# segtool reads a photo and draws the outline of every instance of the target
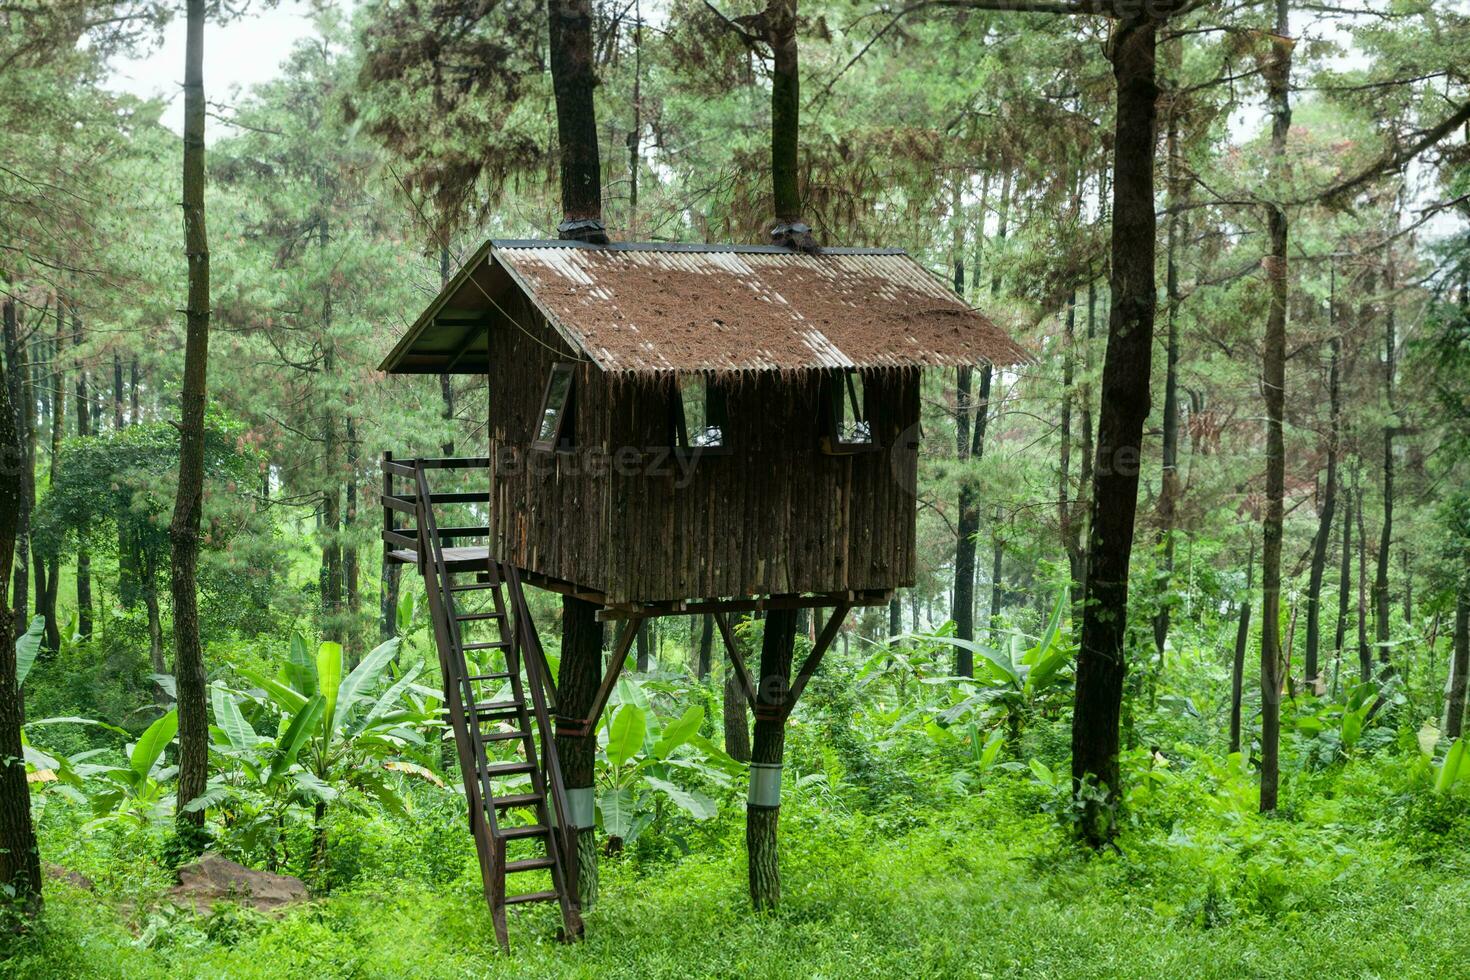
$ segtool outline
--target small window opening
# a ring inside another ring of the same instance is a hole
[[[706,451],[726,448],[726,435],[727,423],[725,393],[708,375],[696,375],[681,378],[673,400],[673,444],[676,449],[687,451]]]
[[[868,409],[863,378],[858,371],[849,369],[837,373],[827,386],[827,414],[826,439],[828,452],[838,452],[875,448],[874,432]]]
[[[538,421],[538,429],[532,445],[534,449],[546,451],[559,450],[570,450],[573,446],[573,427],[571,423],[573,414],[573,366],[569,364],[555,364],[552,369]]]

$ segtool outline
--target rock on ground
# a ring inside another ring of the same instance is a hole
[[[307,900],[307,887],[297,878],[247,868],[213,853],[206,853],[197,861],[178,869],[179,884],[168,892],[168,899],[178,905],[198,911],[209,911],[216,901],[230,901],[264,912],[272,911],[293,903]]]

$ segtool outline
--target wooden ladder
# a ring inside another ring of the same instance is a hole
[[[488,529],[455,527],[439,532],[435,504],[465,504],[473,494],[431,492],[429,470],[456,468],[447,460],[416,460],[410,463],[385,460],[385,512],[392,508],[392,476],[410,477],[415,493],[395,495],[400,502],[412,498],[417,526],[417,564],[423,574],[443,680],[447,711],[454,736],[484,888],[498,942],[508,950],[507,906],[551,901],[560,905],[564,940],[578,939],[583,933],[577,889],[577,855],[575,833],[567,820],[565,791],[552,728],[555,692],[547,662],[533,629],[517,570],[490,559],[487,549],[449,548],[446,543],[488,534]],[[549,873],[550,888],[508,893],[509,876],[537,872]],[[389,538],[390,518],[385,528],[385,541],[402,544],[405,532]],[[514,848],[532,848],[530,856],[511,855]],[[491,635],[467,638],[467,634],[485,630]],[[530,815],[530,822],[514,819],[515,814]],[[486,549],[483,560],[473,553]]]

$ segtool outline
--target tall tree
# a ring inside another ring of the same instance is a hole
[[[1118,758],[1123,687],[1127,666],[1124,646],[1127,627],[1128,579],[1134,534],[1143,426],[1150,409],[1150,374],[1156,302],[1155,275],[1156,229],[1154,194],[1155,123],[1157,98],[1156,49],[1158,30],[1175,6],[1164,2],[1130,14],[1116,23],[1110,45],[1117,96],[1114,154],[1111,290],[1113,298],[1103,372],[1092,493],[1082,628],[1077,662],[1072,735],[1072,779],[1083,806],[1082,835],[1096,847],[1112,837],[1121,783]]]
[[[1320,694],[1319,669],[1320,599],[1336,505],[1338,450],[1340,435],[1340,399],[1339,366],[1341,339],[1335,336],[1329,340],[1330,355],[1329,374],[1330,429],[1327,444],[1327,468],[1317,531],[1314,537],[1307,596],[1306,645],[1304,657],[1304,679],[1309,689]]]
[[[34,916],[40,912],[42,903],[42,881],[38,847],[32,823],[30,797],[21,738],[23,715],[16,646],[8,628],[0,632],[0,884],[23,915]],[[12,465],[0,466],[0,623],[10,623],[9,594],[16,532],[23,492],[20,467]],[[0,446],[9,460],[17,458],[20,451],[5,374],[6,366],[0,364]],[[6,322],[14,315],[11,295],[4,296]]]
[[[208,721],[206,711],[206,679],[198,619],[197,576],[204,477],[204,437],[210,313],[210,257],[205,218],[205,105],[203,75],[205,0],[187,0],[184,93],[183,171],[183,230],[188,269],[185,358],[180,400],[180,454],[178,487],[169,533],[172,550],[171,589],[174,610],[175,672],[179,718],[179,775],[176,806],[181,836],[190,847],[200,845],[205,811],[186,806],[206,790],[208,754]]]
[[[1285,456],[1284,443],[1289,224],[1284,205],[1275,201],[1266,207],[1270,250],[1264,262],[1269,292],[1269,305],[1263,350],[1262,382],[1267,418],[1266,449],[1266,501],[1262,532],[1262,631],[1261,654],[1262,726],[1260,811],[1273,812],[1277,804],[1279,769],[1280,711],[1283,662],[1280,641],[1281,556],[1284,510]],[[1291,124],[1290,79],[1292,60],[1288,0],[1276,0],[1276,23],[1265,71],[1272,121],[1270,164],[1278,195],[1287,171],[1286,142]]]

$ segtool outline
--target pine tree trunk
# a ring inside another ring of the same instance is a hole
[[[206,709],[206,679],[197,608],[197,573],[204,476],[203,461],[210,309],[209,254],[205,215],[205,109],[202,65],[206,0],[187,0],[183,189],[184,235],[188,266],[185,360],[181,391],[180,456],[178,488],[170,530],[172,550],[171,587],[174,615],[175,675],[179,709],[179,774],[177,790],[177,819],[186,844],[197,844],[204,821],[204,810],[188,811],[185,805],[204,792],[207,778],[208,724]]]
[[[1351,571],[1351,541],[1354,506],[1353,496],[1346,486],[1345,476],[1339,476],[1343,499],[1342,534],[1338,589],[1339,593],[1338,611],[1334,639],[1334,657],[1337,668],[1334,674],[1333,697],[1337,696],[1340,685],[1342,654],[1345,646],[1347,625],[1350,611]]]
[[[1183,221],[1178,206],[1184,198],[1188,183],[1181,176],[1178,117],[1178,107],[1171,97],[1167,131],[1167,199],[1170,205],[1167,227],[1166,265],[1166,367],[1162,429],[1162,464],[1161,487],[1158,503],[1160,558],[1159,588],[1163,595],[1153,622],[1153,633],[1157,657],[1156,671],[1162,672],[1165,646],[1170,626],[1171,606],[1168,598],[1175,561],[1174,531],[1177,519],[1177,505],[1181,490],[1178,470],[1179,416],[1178,382],[1180,351],[1179,309],[1182,302],[1178,259]],[[1181,42],[1176,40],[1169,45],[1175,85],[1178,84],[1178,54]]]
[[[1382,429],[1383,516],[1373,589],[1377,657],[1383,677],[1392,671],[1390,651],[1390,599],[1388,582],[1394,510],[1394,443],[1395,427],[1394,380],[1396,364],[1395,278],[1391,248],[1387,254],[1386,289],[1389,297],[1384,317],[1385,329],[1385,352],[1384,389],[1389,416]]]
[[[1241,752],[1243,683],[1245,659],[1249,641],[1251,612],[1253,607],[1253,598],[1250,594],[1255,562],[1255,540],[1252,536],[1247,566],[1246,594],[1241,601],[1232,665],[1231,707],[1230,718],[1230,754]]]
[[[1262,726],[1260,811],[1269,813],[1276,809],[1279,777],[1280,704],[1282,684],[1282,655],[1280,647],[1280,611],[1281,557],[1284,511],[1285,450],[1284,446],[1285,376],[1288,287],[1288,219],[1283,206],[1271,204],[1267,213],[1270,250],[1266,264],[1269,292],[1269,306],[1263,349],[1263,386],[1267,420],[1266,447],[1266,499],[1262,538],[1262,632],[1261,655]],[[1279,180],[1286,175],[1285,147],[1291,119],[1289,96],[1291,61],[1287,0],[1276,0],[1277,20],[1272,59],[1265,73],[1273,115],[1271,150],[1273,175]]]
[[[799,54],[796,33],[798,0],[771,0],[765,12],[773,62],[771,103],[772,125],[771,129],[773,205],[775,219],[780,224],[800,223],[802,216],[798,163],[800,97],[799,90]]]
[[[589,0],[547,0],[550,63],[557,119],[561,190],[564,220],[559,229],[560,236],[591,241],[607,241],[602,226],[600,155],[594,103],[595,69],[593,54],[591,5]]]
[[[794,610],[772,610],[767,613],[764,624],[760,670],[757,683],[758,703],[761,710],[757,713],[751,757],[752,765],[779,765],[783,762],[785,728],[784,715],[780,713],[785,705],[791,677],[796,617]],[[757,910],[775,908],[780,903],[780,885],[778,840],[779,805],[747,805],[747,844],[750,896],[753,905]]]
[[[573,718],[586,717],[592,708],[602,671],[603,625],[596,620],[597,605],[565,595],[562,602],[561,655],[557,685],[559,714]],[[590,790],[594,785],[597,742],[595,735],[581,736],[557,735],[556,745],[566,787],[569,791]],[[598,895],[598,869],[594,827],[579,827],[578,858],[578,887],[583,910],[594,908]]]
[[[1340,425],[1340,407],[1339,364],[1340,338],[1333,337],[1330,343],[1329,391],[1331,426],[1327,450],[1327,473],[1318,528],[1314,538],[1307,597],[1306,646],[1304,657],[1304,671],[1305,683],[1313,694],[1320,694],[1319,671],[1320,598],[1336,505],[1338,449]]]
[[[59,292],[57,296],[56,328],[51,358],[52,364],[50,387],[51,419],[48,467],[49,472],[48,485],[54,486],[58,482],[60,453],[65,427],[65,382],[61,361],[67,329],[66,324],[66,303]],[[37,612],[45,617],[46,648],[56,652],[60,647],[60,634],[57,608],[60,574],[60,560],[59,549],[53,541],[43,552],[37,550]]]
[[[93,612],[90,551],[87,545],[87,528],[78,528],[78,539],[75,580],[78,632],[83,638],[90,639],[93,631]],[[76,415],[76,435],[82,438],[92,435],[89,410],[90,402],[87,371],[78,366],[75,385]],[[72,312],[73,346],[80,351],[84,340],[82,319],[74,306]]]
[[[1111,278],[1113,300],[1104,369],[1090,520],[1087,578],[1079,654],[1077,660],[1072,738],[1072,778],[1083,805],[1082,835],[1094,846],[1101,846],[1114,835],[1116,802],[1121,788],[1118,754],[1124,676],[1129,567],[1134,533],[1143,427],[1150,408],[1149,382],[1155,312],[1155,259],[1154,144],[1157,95],[1155,56],[1158,23],[1145,15],[1120,21],[1114,31],[1112,57],[1117,86]],[[1089,784],[1103,790],[1103,797],[1084,789]]]
[[[1457,597],[1455,611],[1451,676],[1445,715],[1445,736],[1452,740],[1460,737],[1462,733],[1467,693],[1467,679],[1470,675],[1470,590],[1462,588]]]
[[[14,300],[7,295],[0,306],[0,318],[3,322],[7,391],[16,437],[15,457],[19,486],[14,550],[12,564],[14,576],[11,604],[14,626],[11,634],[16,638],[24,634],[28,626],[29,592],[29,543],[31,516],[35,499],[34,472],[34,412],[27,382],[30,374],[26,346],[20,339],[17,312]]]
[[[355,665],[362,651],[361,640],[360,576],[358,554],[354,536],[358,507],[357,471],[358,464],[355,419],[349,414],[345,419],[346,441],[345,521],[342,550],[343,584],[346,603],[346,639]]]
[[[740,762],[749,762],[751,758],[751,748],[747,699],[738,678],[731,655],[727,649],[724,674],[722,711],[723,717],[724,745],[726,754]],[[737,621],[731,623],[731,634],[738,637],[734,630]]]
[[[701,617],[700,635],[698,649],[698,676],[701,681],[707,679],[712,669],[713,618],[709,613]]]
[[[1364,523],[1364,495],[1361,489],[1355,494],[1356,504],[1356,518],[1358,541],[1357,554],[1358,564],[1357,607],[1357,636],[1360,671],[1360,682],[1365,683],[1372,678],[1372,656],[1367,637],[1367,624],[1368,618],[1366,588],[1367,576],[1366,537]]]
[[[7,900],[24,917],[38,916],[42,906],[42,877],[38,847],[32,822],[30,794],[26,776],[21,737],[23,709],[14,644],[6,638],[0,642],[0,886],[11,895]],[[23,481],[19,467],[0,466],[0,622],[9,623],[12,615],[6,606],[13,564],[17,525],[23,500]],[[12,457],[22,451],[11,405],[6,367],[0,364],[0,447]],[[15,311],[7,297],[5,314],[8,329]],[[17,371],[19,365],[11,361],[9,371]]]

